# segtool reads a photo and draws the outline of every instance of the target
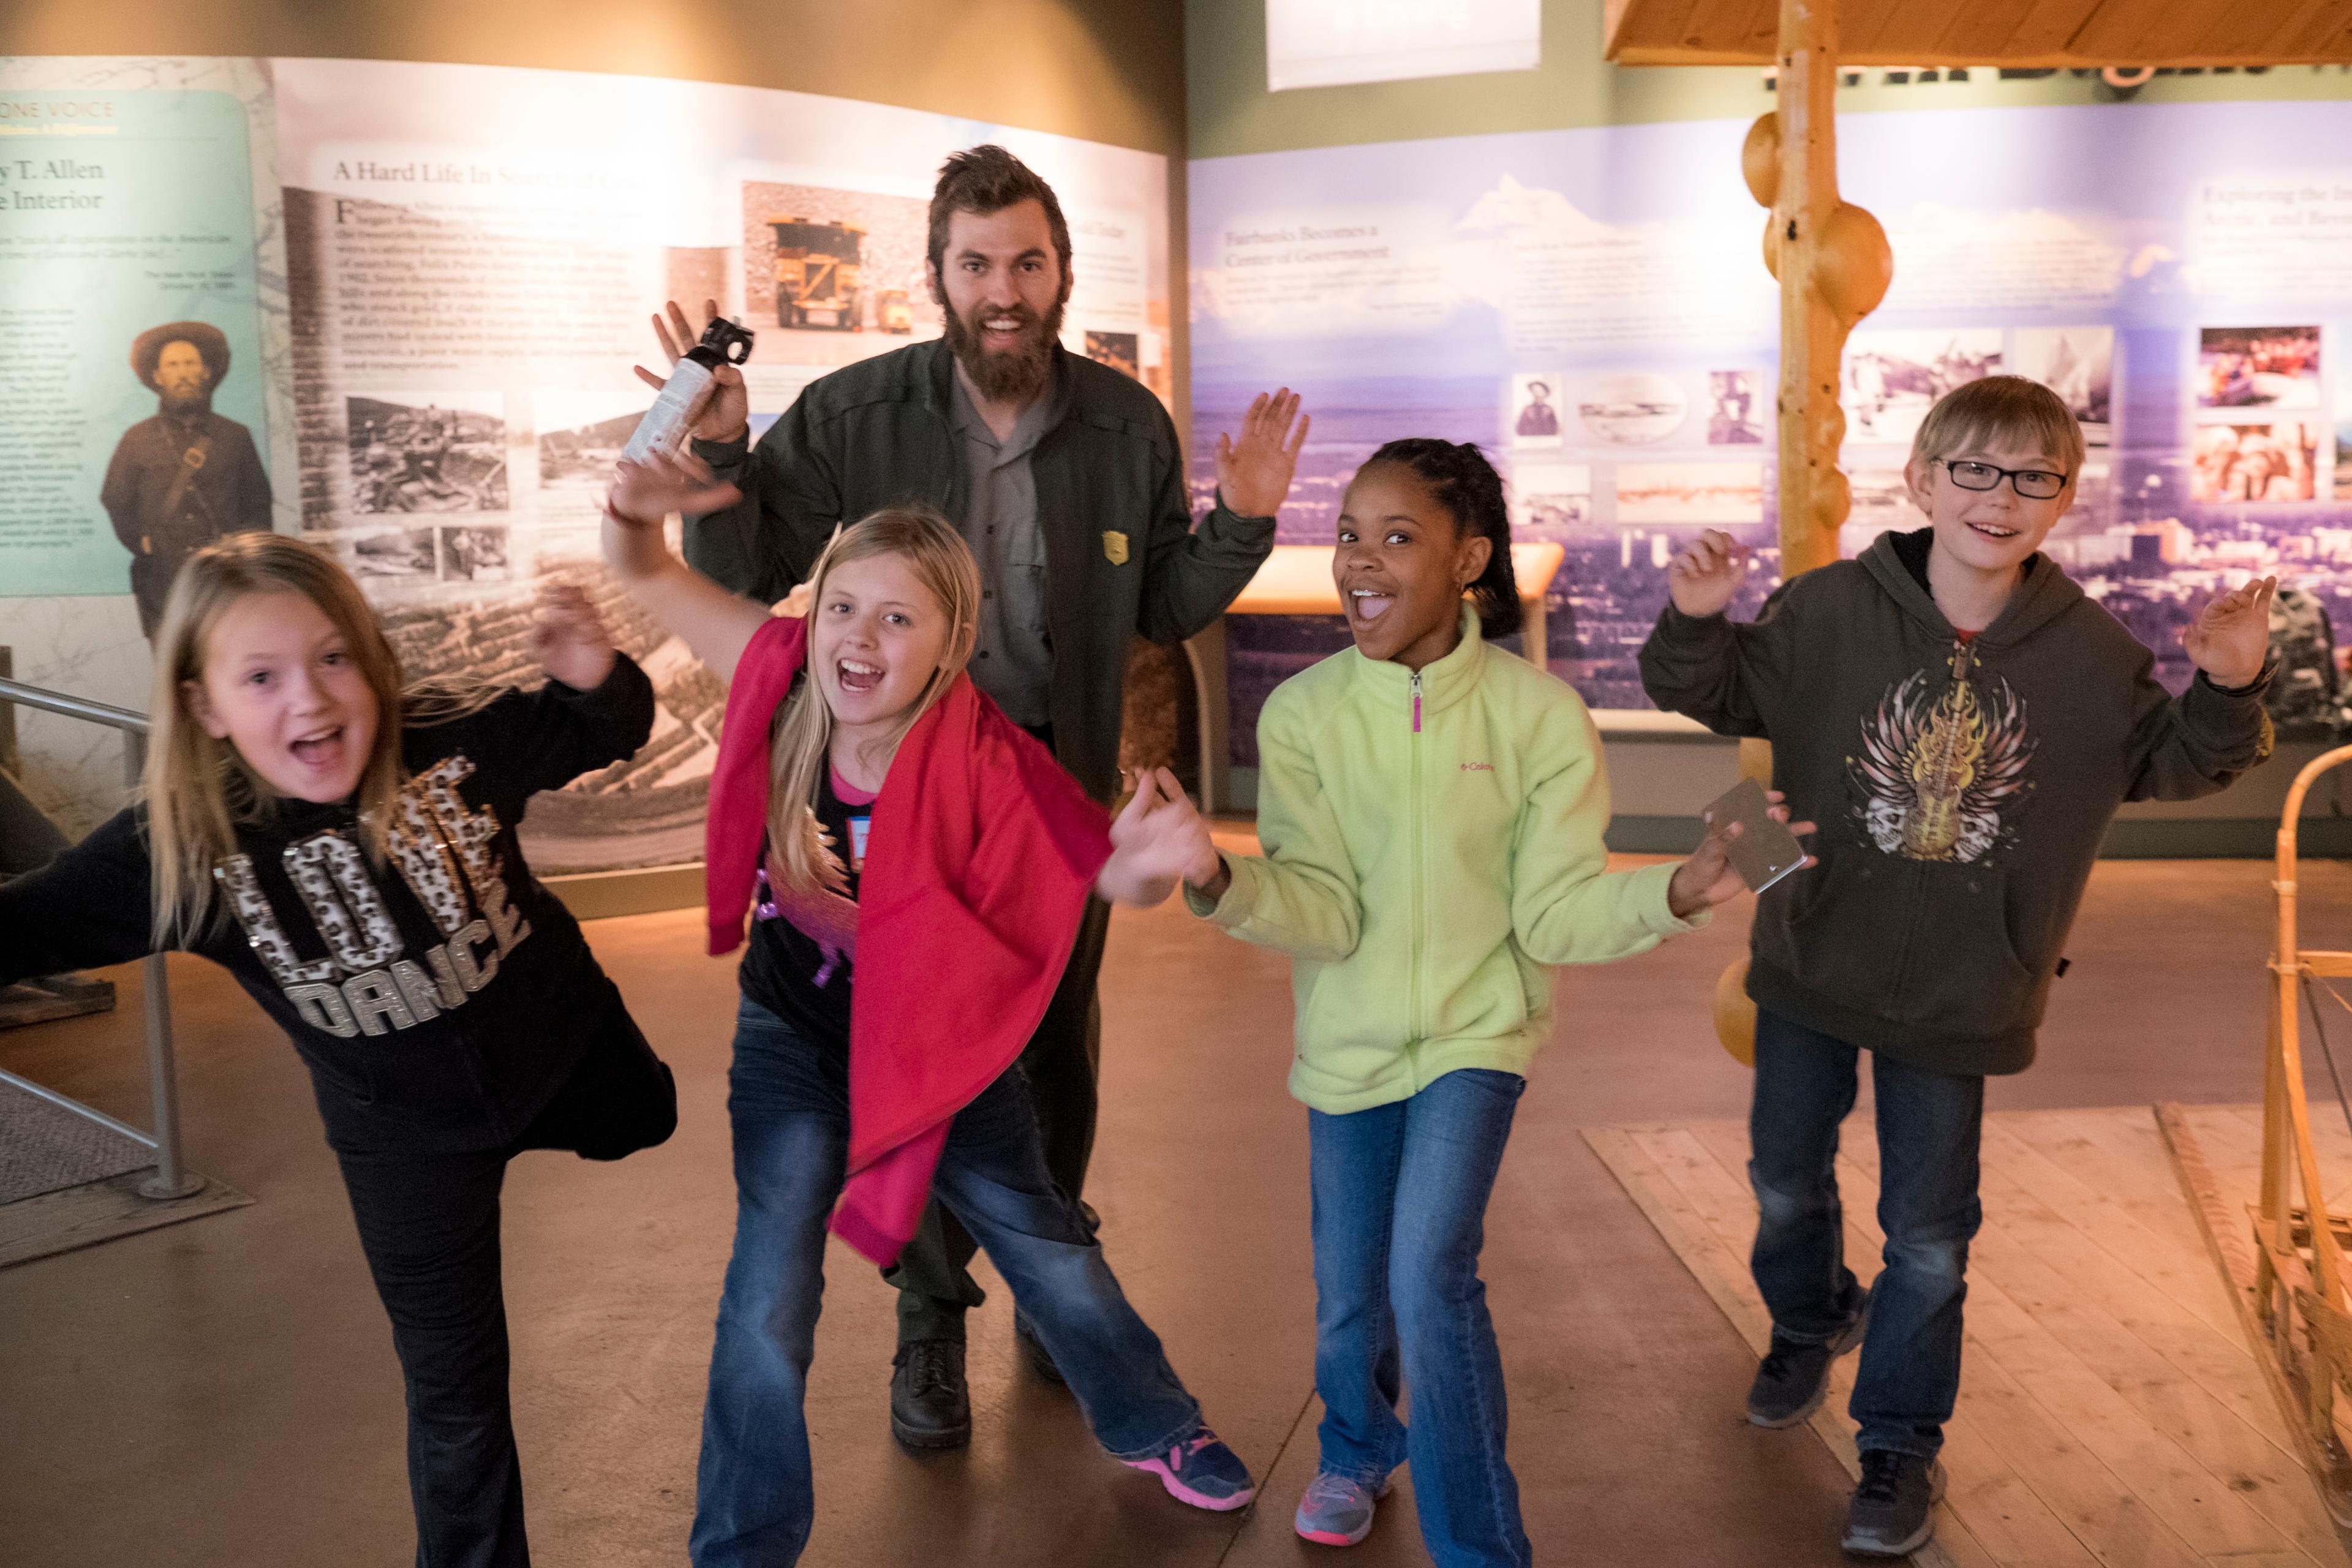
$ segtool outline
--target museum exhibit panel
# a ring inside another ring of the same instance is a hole
[[[2273,575],[2265,761],[2200,799],[2128,801],[2108,826],[2049,995],[2037,1066],[1987,1091],[1962,1389],[1923,1564],[2352,1564],[2352,0],[878,0],[866,7],[524,0],[502,5],[27,0],[0,21],[0,886],[33,871],[139,797],[167,588],[197,551],[263,531],[317,546],[354,580],[409,679],[539,687],[541,596],[580,592],[653,694],[645,743],[528,801],[515,843],[581,930],[677,1084],[676,1136],[617,1164],[534,1150],[506,1175],[502,1227],[514,1426],[543,1560],[676,1562],[686,1550],[738,1167],[729,1116],[736,965],[706,956],[704,849],[730,687],[604,563],[606,492],[665,363],[648,321],[670,300],[738,322],[754,444],[822,377],[944,338],[929,203],[949,154],[999,144],[1052,185],[1070,243],[1059,348],[1173,423],[1169,488],[1197,523],[1220,503],[1220,445],[1278,387],[1312,420],[1262,565],[1205,630],[1129,655],[1122,765],[1173,768],[1223,857],[1261,854],[1262,718],[1281,686],[1358,644],[1334,574],[1341,505],[1370,456],[1401,437],[1473,444],[1501,475],[1521,627],[1497,647],[1574,690],[1605,760],[1611,868],[1654,866],[1706,843],[1703,809],[1773,757],[1654,703],[1641,667],[1680,552],[1719,531],[1753,560],[1728,614],[1753,622],[1791,580],[1929,525],[1906,469],[1929,409],[1985,377],[2021,376],[2057,395],[2086,448],[2042,556],[2117,623],[2174,697],[2200,679],[2184,637],[2213,599]],[[0,990],[0,1560],[404,1563],[414,1537],[394,1348],[300,1061],[223,974],[178,952]],[[1189,1512],[1104,1457],[991,1265],[973,1264],[971,1448],[918,1457],[890,1436],[894,1290],[836,1247],[804,1389],[818,1512],[805,1563],[1290,1563],[1319,1451],[1309,1123],[1283,1090],[1317,982],[1221,935],[1184,893],[1109,917],[1087,1221],[1260,1496],[1231,1516]],[[1851,1359],[1787,1432],[1748,1426],[1736,1403],[1773,1333],[1752,1269],[1750,910],[1746,895],[1651,952],[1550,972],[1553,1042],[1530,1075],[1483,1236],[1527,1531],[1547,1561],[1842,1563],[1834,1519],[1861,1475]],[[1888,1245],[1870,1090],[1835,1150],[1846,1259],[1866,1279]],[[1429,1562],[1409,1468],[1354,1552],[1381,1566]],[[289,887],[329,942],[366,910],[331,867]],[[1495,764],[1448,758],[1430,789],[1485,788]],[[1145,420],[1093,415],[1088,439],[1152,443]],[[1087,521],[1113,568],[1144,536]]]

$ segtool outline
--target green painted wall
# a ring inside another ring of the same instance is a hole
[[[1618,68],[1600,58],[1603,0],[1543,0],[1543,63],[1538,70],[1273,92],[1266,91],[1265,0],[1187,0],[1185,27],[1188,152],[1192,158],[1465,135],[1754,115],[1773,105],[1760,71],[1744,68]],[[1874,69],[1839,97],[1842,111],[2118,102],[2122,96],[2094,78],[2065,73],[2018,80],[1979,68],[1965,81],[1889,83]],[[2132,95],[2133,101],[2167,102],[2259,99],[2352,98],[2352,70],[2293,67],[2259,73],[2228,72],[2159,77]]]

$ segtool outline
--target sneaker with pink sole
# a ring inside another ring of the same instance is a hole
[[[1332,1546],[1351,1546],[1363,1541],[1372,1526],[1377,1501],[1390,1493],[1391,1482],[1386,1478],[1376,1487],[1330,1472],[1318,1472],[1307,1487],[1295,1516],[1295,1532],[1307,1541]]]
[[[1205,1428],[1195,1436],[1172,1446],[1166,1452],[1141,1458],[1121,1460],[1125,1465],[1155,1475],[1171,1496],[1191,1506],[1213,1511],[1229,1511],[1244,1507],[1255,1498],[1255,1485],[1242,1460]]]

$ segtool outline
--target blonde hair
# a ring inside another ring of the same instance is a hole
[[[810,573],[811,619],[822,606],[827,575],[844,563],[886,555],[899,557],[939,606],[949,628],[940,660],[919,696],[876,747],[890,752],[965,669],[976,642],[982,586],[977,565],[963,538],[939,513],[919,505],[883,508],[836,533]],[[768,831],[773,858],[788,885],[807,892],[825,886],[819,845],[805,825],[829,757],[833,717],[810,665],[777,716],[772,738]]]
[[[2006,441],[2043,451],[2063,466],[2070,479],[2078,477],[2085,458],[2085,442],[2078,422],[2056,393],[2041,384],[2018,375],[1994,375],[1960,384],[1934,405],[1917,428],[1911,454],[1913,462],[1928,463],[1973,447]]]
[[[379,862],[398,793],[407,778],[402,752],[403,719],[443,720],[478,710],[498,693],[477,683],[435,681],[404,691],[398,658],[356,584],[327,552],[291,538],[260,531],[230,535],[193,553],[173,580],[155,640],[150,731],[142,782],[152,867],[152,933],[159,946],[203,931],[215,916],[213,868],[236,851],[236,826],[255,819],[272,793],[231,743],[208,733],[189,705],[188,688],[201,685],[209,636],[229,607],[256,594],[291,593],[309,600],[333,624],[377,704],[377,728],[355,792],[367,852]]]

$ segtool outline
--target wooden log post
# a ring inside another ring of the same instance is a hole
[[[1839,39],[1835,0],[1780,0],[1777,110],[1760,116],[1749,129],[1742,151],[1743,174],[1754,199],[1770,210],[1763,237],[1763,260],[1781,289],[1780,362],[1777,398],[1779,545],[1783,580],[1838,559],[1838,532],[1851,508],[1850,488],[1837,463],[1845,424],[1839,398],[1843,347],[1853,325],[1883,300],[1892,275],[1892,252],[1880,225],[1867,211],[1841,200],[1837,192],[1834,101]],[[1753,1006],[1741,1007],[1744,958],[1718,983],[1717,1035],[1736,1058],[1753,1050]],[[1752,739],[1740,742],[1740,773],[1769,785],[1772,771],[1769,742]]]
[[[1837,559],[1837,531],[1850,510],[1850,490],[1836,463],[1845,426],[1838,395],[1842,351],[1853,325],[1882,300],[1892,275],[1892,256],[1882,228],[1866,211],[1841,200],[1837,191],[1834,112],[1838,38],[1835,0],[1780,0],[1778,109],[1755,121],[1743,150],[1743,170],[1752,195],[1771,211],[1764,236],[1764,259],[1781,290],[1781,349],[1778,395],[1779,525],[1784,578]]]

